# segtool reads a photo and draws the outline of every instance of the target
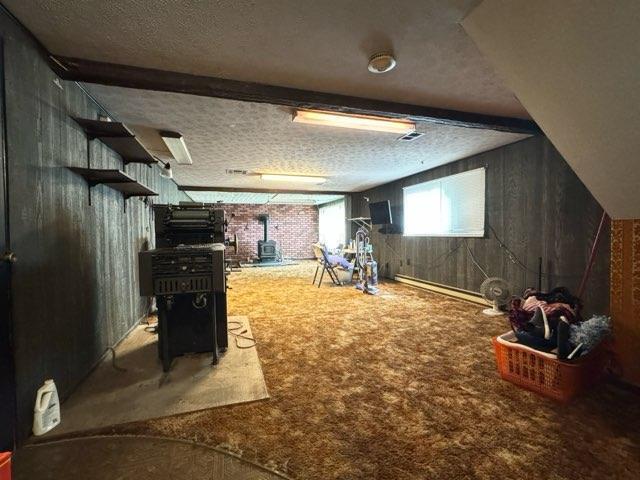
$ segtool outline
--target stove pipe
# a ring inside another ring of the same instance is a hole
[[[262,214],[258,215],[258,220],[262,222],[263,224],[264,231],[263,238],[264,242],[268,242],[268,221],[269,215],[267,214]]]

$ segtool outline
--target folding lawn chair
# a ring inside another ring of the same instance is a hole
[[[340,280],[340,273],[349,271],[352,275],[353,269],[349,270],[339,265],[334,265],[329,260],[325,248],[320,244],[317,243],[312,246],[318,263],[312,283],[314,285],[320,270],[322,268],[318,285],[318,289],[321,286],[325,270],[327,272],[333,284],[340,286],[346,282]]]

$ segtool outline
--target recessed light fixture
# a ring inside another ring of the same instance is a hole
[[[180,133],[168,131],[161,131],[160,134],[167,147],[178,164],[193,164],[192,159],[185,143],[184,138]]]
[[[387,53],[379,53],[372,56],[369,61],[368,67],[369,72],[377,74],[385,73],[391,71],[397,64],[396,60],[391,54]]]
[[[261,180],[273,181],[294,182],[301,183],[320,184],[325,183],[327,179],[323,177],[309,176],[295,175],[273,174],[261,174]]]
[[[307,110],[298,110],[294,112],[293,121],[299,123],[327,126],[339,127],[399,134],[405,134],[415,131],[416,126],[414,122],[405,120],[363,115],[350,115],[323,111]]]

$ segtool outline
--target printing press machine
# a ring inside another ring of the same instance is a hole
[[[155,296],[158,310],[158,352],[165,372],[169,370],[174,357],[189,353],[212,352],[214,365],[218,362],[220,356],[227,348],[227,306],[226,291],[227,285],[225,255],[226,248],[233,247],[237,250],[237,237],[230,239],[226,238],[228,222],[224,211],[210,204],[192,203],[181,203],[177,205],[154,205],[156,249],[139,252],[140,292],[141,296]]]

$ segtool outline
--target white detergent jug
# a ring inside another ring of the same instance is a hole
[[[60,410],[58,393],[54,382],[51,378],[45,381],[43,386],[38,389],[35,404],[34,411],[33,432],[36,436],[44,434],[52,429],[60,423]]]

